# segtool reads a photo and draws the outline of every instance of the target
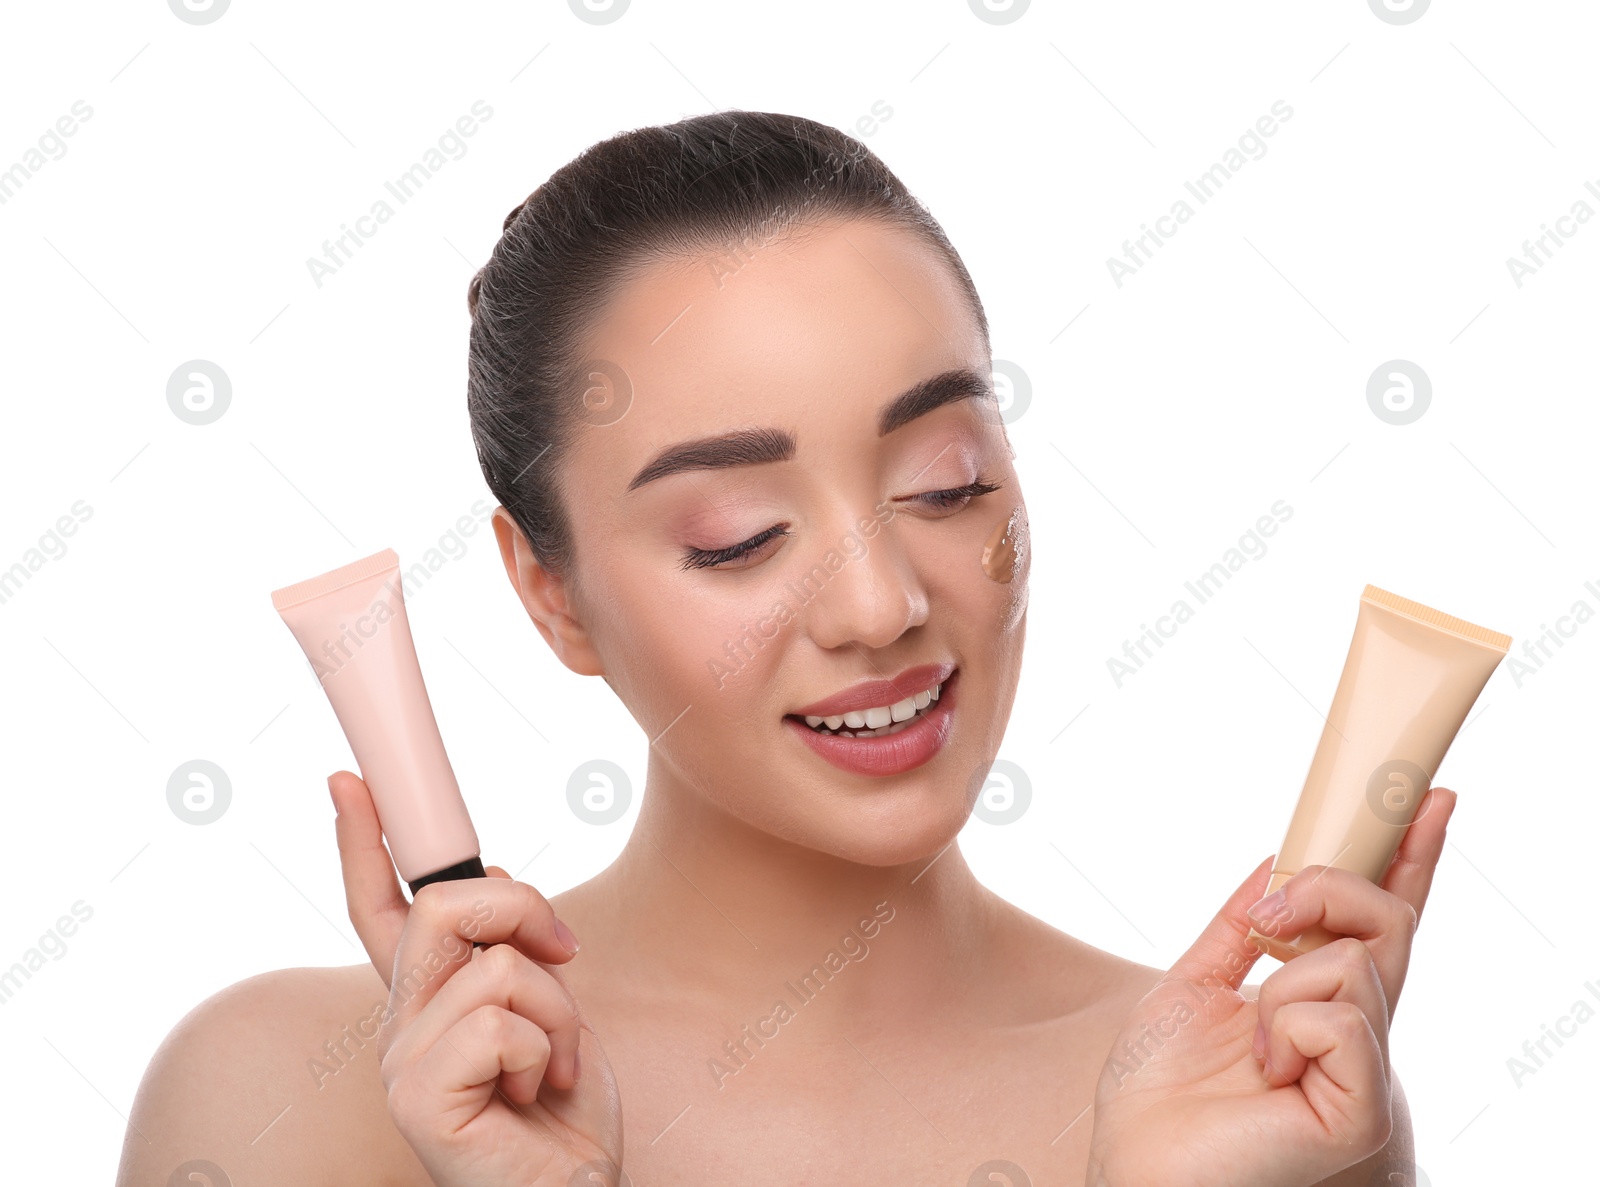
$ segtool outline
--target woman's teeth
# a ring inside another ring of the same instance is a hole
[[[864,737],[881,736],[898,732],[906,727],[933,702],[938,699],[943,684],[936,684],[930,688],[894,704],[828,717],[808,716],[804,718],[806,724],[818,732],[848,737]]]

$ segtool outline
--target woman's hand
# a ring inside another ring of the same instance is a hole
[[[1424,799],[1380,887],[1351,871],[1310,865],[1280,887],[1286,901],[1253,917],[1247,912],[1268,883],[1270,858],[1240,885],[1193,945],[1135,1007],[1113,1046],[1097,1085],[1087,1187],[1290,1187],[1315,1184],[1383,1149],[1392,1129],[1388,1031],[1407,970],[1413,933],[1425,904],[1456,795],[1434,787]],[[1238,990],[1259,952],[1246,936],[1253,923],[1263,935],[1294,936],[1318,922],[1343,938],[1295,957],[1265,978],[1254,1001]],[[1265,1033],[1264,1056],[1253,1053],[1252,1037]]]
[[[429,883],[408,904],[382,839],[379,822],[365,782],[348,771],[329,778],[350,919],[391,994],[378,1037],[382,1076],[393,1121],[438,1187],[566,1187],[580,1167],[596,1182],[616,1182],[622,1155],[621,1106],[612,1070],[591,1027],[556,971],[545,967],[569,961],[577,945],[541,893],[497,867],[486,867],[491,877]]]

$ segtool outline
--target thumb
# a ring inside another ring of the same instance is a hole
[[[1274,854],[1264,859],[1236,889],[1189,948],[1176,961],[1163,979],[1223,984],[1237,990],[1254,962],[1263,953],[1247,938],[1253,924],[1246,912],[1262,896],[1269,881]]]
[[[349,917],[373,964],[388,985],[391,980],[395,952],[409,912],[409,904],[402,893],[393,862],[383,840],[381,826],[367,786],[360,777],[348,771],[338,771],[328,778],[328,786],[336,811],[335,829]]]

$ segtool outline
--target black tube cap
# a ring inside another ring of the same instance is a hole
[[[466,860],[422,876],[407,884],[414,898],[421,886],[438,881],[487,877],[486,871],[479,856],[474,856]]]

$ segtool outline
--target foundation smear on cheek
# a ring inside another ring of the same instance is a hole
[[[988,577],[999,583],[1010,583],[1019,571],[1026,556],[1028,538],[1027,519],[1023,506],[1017,505],[1007,518],[996,525],[985,544],[980,559],[981,566]]]

